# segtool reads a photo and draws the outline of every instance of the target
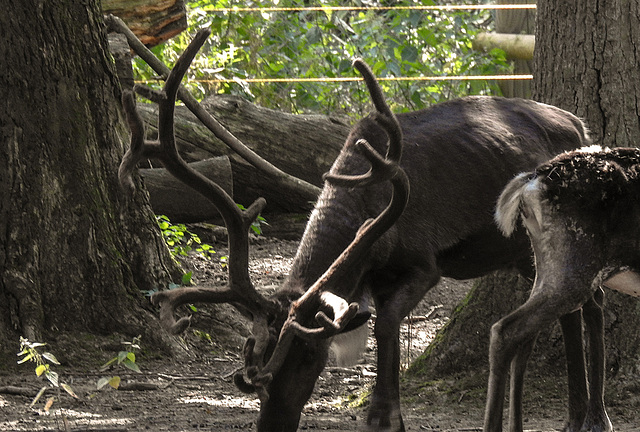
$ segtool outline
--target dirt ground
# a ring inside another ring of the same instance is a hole
[[[193,324],[182,341],[189,352],[188,360],[175,361],[145,350],[143,341],[137,360],[142,373],[134,373],[123,370],[100,372],[98,367],[121,351],[124,339],[116,335],[105,339],[87,335],[70,340],[63,335],[48,346],[63,364],[53,368],[60,373],[60,380],[69,384],[78,396],[77,400],[63,393],[47,413],[44,409],[45,395],[33,408],[29,408],[32,396],[5,393],[10,386],[35,393],[44,384],[36,379],[31,366],[23,365],[15,371],[0,372],[0,431],[187,431],[256,430],[254,423],[259,406],[257,399],[240,392],[231,381],[233,373],[242,368],[241,348],[248,330],[241,318],[224,307],[199,306],[193,317]],[[299,430],[354,431],[363,425],[366,414],[366,403],[359,402],[371,387],[376,374],[374,342],[370,336],[366,355],[356,366],[348,368],[336,367],[332,361],[320,377],[313,395],[304,410]],[[402,379],[403,413],[407,431],[481,431],[484,399],[481,391],[460,390],[453,380],[418,383],[410,379]],[[447,320],[450,313],[470,288],[470,282],[443,281],[432,290],[413,313],[413,319],[403,327],[403,363],[408,364],[420,354]],[[560,430],[563,424],[565,398],[562,379],[528,377],[527,383],[532,382],[525,403],[525,429],[530,432]],[[297,242],[260,238],[252,247],[251,273],[258,288],[267,292],[274,290],[285,279],[296,248]],[[198,281],[225,280],[220,262],[191,257],[185,264]],[[608,410],[618,432],[640,431],[640,417],[621,401]],[[97,391],[96,383],[102,376],[119,375],[125,385],[150,384],[150,390],[116,390],[107,387]],[[224,254],[224,245],[214,244],[219,254]],[[476,377],[483,383],[486,375]]]

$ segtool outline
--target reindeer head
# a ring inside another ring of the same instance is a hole
[[[349,151],[356,150],[369,162],[370,168],[366,173],[354,175],[329,174],[324,177],[330,188],[361,188],[388,181],[393,185],[392,197],[386,208],[374,219],[365,220],[353,240],[314,283],[300,291],[282,291],[267,299],[254,288],[248,273],[249,227],[267,203],[260,198],[245,210],[240,210],[229,195],[217,185],[188,167],[176,150],[173,123],[174,106],[180,82],[195,55],[210,33],[206,30],[199,32],[171,71],[161,93],[136,86],[136,91],[159,104],[158,142],[146,142],[143,137],[143,125],[136,111],[133,93],[123,94],[123,104],[132,133],[131,146],[124,157],[119,172],[121,184],[129,191],[133,190],[132,172],[140,159],[151,157],[160,159],[169,172],[208,199],[219,209],[227,228],[229,238],[228,285],[224,288],[190,287],[155,293],[151,300],[160,307],[160,317],[164,326],[174,333],[181,333],[189,325],[189,318],[174,319],[175,308],[183,304],[196,302],[229,303],[253,322],[252,335],[244,345],[245,370],[234,377],[234,382],[242,391],[258,393],[261,403],[258,431],[295,431],[304,405],[310,396],[316,381],[327,360],[330,339],[337,334],[364,323],[368,318],[367,312],[359,314],[358,302],[350,301],[342,287],[346,280],[353,279],[352,271],[373,244],[399,217],[407,204],[409,187],[407,176],[399,166],[402,138],[400,126],[383,99],[382,93],[372,73],[363,61],[357,60],[353,63],[363,76],[377,110],[373,120],[388,136],[388,149],[384,158],[364,139],[350,138]]]

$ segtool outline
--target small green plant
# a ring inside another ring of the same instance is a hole
[[[197,337],[213,346],[214,344],[213,339],[209,333],[200,330],[194,329],[193,334]]]
[[[193,277],[193,272],[190,271],[183,274],[180,284],[174,283],[169,283],[167,288],[170,290],[179,288],[185,286],[191,285],[192,275]],[[158,288],[156,288],[149,290],[140,290],[145,296],[150,297],[155,293],[159,291]],[[197,308],[192,304],[187,305],[193,312],[197,312]]]
[[[156,220],[161,231],[162,231],[163,237],[171,252],[175,256],[187,256],[189,252],[194,251],[201,256],[208,259],[215,253],[211,245],[202,242],[198,235],[189,231],[184,224],[173,224],[167,216],[163,215],[156,215]]]
[[[48,412],[56,399],[60,400],[60,388],[64,389],[68,394],[77,399],[78,397],[70,386],[66,383],[60,382],[58,373],[52,370],[50,363],[57,365],[61,365],[54,355],[49,352],[40,353],[40,349],[46,345],[46,343],[35,342],[31,342],[24,337],[20,337],[20,352],[16,355],[20,358],[17,363],[22,364],[28,362],[32,362],[36,364],[35,373],[37,377],[44,377],[48,381],[48,385],[43,386],[34,398],[29,406],[30,408],[35,405],[49,387],[53,387],[57,394],[49,398],[45,404],[44,410]]]
[[[130,342],[121,342],[127,348],[119,352],[117,356],[114,357],[101,366],[100,372],[104,372],[108,370],[112,367],[125,367],[139,373],[140,369],[136,362],[136,351],[140,350],[140,345],[141,335],[139,335]],[[100,390],[108,384],[115,389],[119,388],[121,380],[120,376],[115,376],[107,377],[103,377],[98,380],[97,389]]]
[[[268,225],[265,218],[260,215],[259,215],[256,220],[252,223],[251,228],[256,235],[261,235],[262,233],[262,224],[266,224]],[[242,211],[247,210],[244,206],[240,204],[236,204]]]

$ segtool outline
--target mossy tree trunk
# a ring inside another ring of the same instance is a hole
[[[39,341],[46,341],[58,332],[79,332],[139,334],[156,335],[158,325],[147,325],[152,316],[143,309],[147,302],[141,292],[169,283],[179,272],[158,232],[145,195],[139,193],[131,200],[125,199],[118,186],[117,173],[119,161],[128,143],[128,133],[120,108],[120,92],[111,58],[108,53],[99,0],[81,0],[70,2],[23,0],[10,0],[5,6],[11,13],[0,14],[0,98],[3,102],[0,108],[0,286],[0,353],[15,355],[18,334]]]
[[[636,108],[640,103],[640,0],[590,0],[564,1],[538,0],[533,96],[536,100],[558,106],[574,113],[583,118],[591,130],[594,143],[606,146],[640,146],[640,125]],[[502,272],[480,279],[462,306],[457,310],[448,326],[442,331],[436,341],[412,367],[411,371],[433,377],[459,373],[486,373],[490,327],[498,319],[524,302],[532,285],[531,281],[516,277],[515,273]],[[611,379],[618,371],[637,375],[640,362],[640,302],[636,299],[607,290],[606,331],[608,372]],[[539,337],[531,362],[543,366],[544,371],[564,375],[565,361],[560,333],[557,325]]]

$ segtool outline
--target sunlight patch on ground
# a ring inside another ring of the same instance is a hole
[[[252,409],[258,411],[259,409],[259,401],[256,399],[250,399],[225,395],[220,397],[199,396],[179,398],[177,402],[187,404],[198,403],[202,403],[213,406],[219,407]]]
[[[5,431],[20,430],[19,428],[18,430],[19,424],[22,422],[18,421],[8,421],[4,422],[0,422],[0,430]]]
[[[64,425],[60,416],[61,412],[65,415],[70,426],[74,428],[80,427],[84,428],[89,427],[109,427],[126,426],[132,424],[134,420],[127,418],[104,418],[102,415],[68,409],[54,410],[48,413],[41,409],[30,411],[37,416],[20,420],[0,422],[0,430],[5,431],[23,431],[27,430],[32,431],[52,430],[52,425]],[[7,402],[0,400],[0,407],[3,407],[2,402]],[[55,426],[55,430],[62,430]]]
[[[303,412],[316,412],[325,410],[328,408],[332,408],[339,409],[348,402],[347,398],[342,396],[337,396],[333,398],[323,398],[320,400],[309,402],[305,405]]]

